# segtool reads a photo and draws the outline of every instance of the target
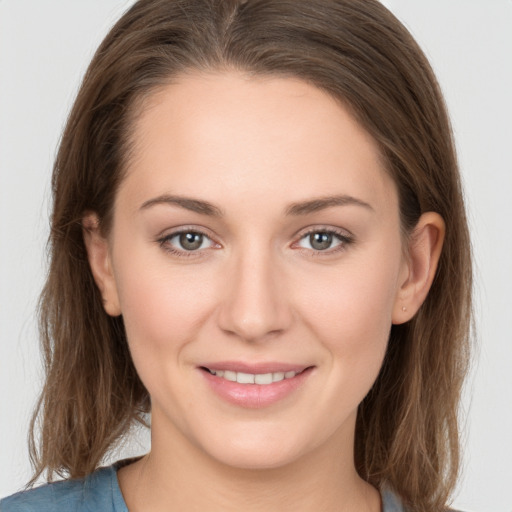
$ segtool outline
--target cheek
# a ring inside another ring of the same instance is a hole
[[[392,315],[397,288],[399,266],[395,263],[401,259],[394,254],[386,259],[382,259],[377,265],[374,261],[366,261],[362,258],[355,264],[342,266],[334,272],[317,273],[314,280],[308,283],[308,298],[303,307],[304,315],[311,329],[315,331],[333,357],[334,364],[339,363],[354,369],[372,366],[378,370],[385,352],[392,322]]]
[[[128,261],[119,262],[117,266],[116,279],[124,322],[130,346],[143,345],[146,350],[151,349],[155,351],[176,350],[193,338],[206,319],[212,303],[212,283],[208,281],[208,275],[201,274],[194,270],[194,266],[176,268],[168,263],[165,256],[149,254],[144,250],[138,255],[133,253]]]

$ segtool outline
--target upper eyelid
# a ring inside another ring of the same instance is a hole
[[[161,231],[156,237],[158,240],[170,238],[183,233],[196,233],[205,236],[213,241],[215,238],[208,229],[200,227],[192,226],[182,226],[174,228],[168,228]]]
[[[331,226],[313,225],[306,228],[301,229],[295,234],[295,238],[300,239],[312,233],[331,233],[342,237],[349,238],[353,238],[354,236],[349,230],[342,228],[335,227]]]

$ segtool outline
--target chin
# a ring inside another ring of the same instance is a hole
[[[264,432],[265,429],[252,429],[248,428],[243,435],[228,435],[223,440],[217,439],[203,446],[203,450],[214,460],[226,466],[246,470],[266,470],[283,468],[296,462],[305,456],[315,451],[319,446],[311,446],[300,432],[295,431],[295,435],[290,436],[290,430],[283,431],[279,436],[272,428],[272,432]]]
[[[253,471],[273,470],[288,466],[296,461],[300,458],[300,454],[273,450],[268,448],[257,449],[255,448],[245,448],[239,447],[235,450],[228,450],[222,453],[212,453],[210,454],[217,462],[234,469]]]

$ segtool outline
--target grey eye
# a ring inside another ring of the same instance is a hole
[[[189,232],[179,234],[179,243],[182,248],[188,251],[193,251],[201,248],[203,243],[204,235],[199,233]]]
[[[334,232],[328,231],[314,231],[316,232],[311,232],[303,236],[299,242],[299,246],[303,248],[319,252],[334,248],[348,242],[345,237]]]
[[[323,232],[317,232],[309,235],[309,242],[312,249],[319,250],[325,250],[330,248],[333,242],[333,236],[331,233]]]

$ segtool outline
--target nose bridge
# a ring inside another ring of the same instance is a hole
[[[254,341],[261,339],[270,334],[275,334],[284,330],[288,327],[291,317],[290,309],[286,299],[286,287],[276,257],[270,249],[253,243],[234,253],[230,266],[232,270],[229,274],[219,316],[219,325],[223,330],[233,333],[246,340]]]

